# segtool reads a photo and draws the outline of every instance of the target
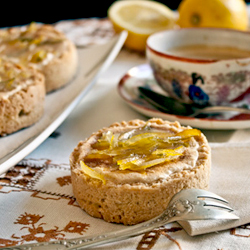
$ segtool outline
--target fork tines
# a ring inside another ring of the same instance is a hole
[[[214,199],[222,202],[229,203],[229,202],[220,196],[211,192],[204,190],[198,190],[199,192],[197,193],[197,197],[200,198],[205,198]]]
[[[230,207],[217,202],[211,201],[204,201],[204,206],[207,207],[212,207],[220,209],[225,209],[231,212],[235,210]]]
[[[211,208],[209,212],[219,217],[226,218],[224,219],[231,218],[229,219],[233,218],[238,219],[239,217],[233,214],[230,213],[234,211],[235,210],[224,203],[228,204],[229,202],[220,196],[211,192],[203,190],[197,190],[197,197],[198,199],[202,199],[204,203],[204,207]]]

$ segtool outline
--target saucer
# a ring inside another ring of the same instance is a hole
[[[146,87],[162,94],[166,94],[159,86],[154,79],[153,74],[151,68],[148,64],[144,64],[133,67],[129,70],[121,79],[118,85],[118,92],[125,102],[135,110],[140,113],[148,117],[155,117],[160,118],[174,122],[175,121],[179,121],[183,125],[195,127],[203,129],[220,130],[237,129],[241,129],[250,128],[250,114],[245,114],[233,113],[221,115],[222,114],[214,115],[209,115],[202,117],[194,117],[183,116],[161,112],[162,111],[158,110],[150,104],[145,101],[138,91],[139,86]]]

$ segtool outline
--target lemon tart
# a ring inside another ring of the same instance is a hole
[[[127,225],[136,224],[154,217],[158,215],[164,211],[173,195],[183,189],[192,188],[196,188],[207,189],[209,184],[211,152],[206,137],[199,130],[188,127],[183,127],[177,122],[173,123],[152,117],[149,121],[136,120],[117,122],[92,134],[87,140],[80,141],[70,156],[70,160],[73,192],[78,203],[82,209],[92,216],[103,219],[109,222],[121,223]]]

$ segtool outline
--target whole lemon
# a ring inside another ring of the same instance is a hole
[[[184,28],[191,27],[205,27],[228,28],[243,30],[246,30],[248,27],[248,21],[247,6],[244,0],[182,0],[178,8],[179,17],[178,22],[179,26]]]

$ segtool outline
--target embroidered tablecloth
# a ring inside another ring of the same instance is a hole
[[[0,177],[0,247],[4,247],[36,242],[47,241],[85,236],[121,229],[125,226],[105,222],[99,219],[92,218],[80,209],[72,193],[69,163],[68,157],[79,141],[86,138],[93,132],[116,121],[136,119],[147,119],[146,117],[133,110],[122,100],[117,92],[117,84],[122,76],[132,67],[146,62],[145,55],[123,49],[109,69],[102,75],[94,87],[59,128],[43,143],[33,152],[6,173]],[[250,223],[219,232],[195,236],[191,236],[177,223],[172,223],[131,239],[98,247],[97,249],[208,249],[249,249]],[[243,163],[246,164],[248,158],[247,151],[250,146],[250,129],[245,130],[213,131],[204,130],[212,148],[213,162],[215,167],[225,163],[219,156],[225,154],[225,149],[231,156],[230,161],[234,164],[244,148],[244,156]],[[113,35],[112,27],[107,20],[84,19],[55,24],[80,46],[102,42]]]

